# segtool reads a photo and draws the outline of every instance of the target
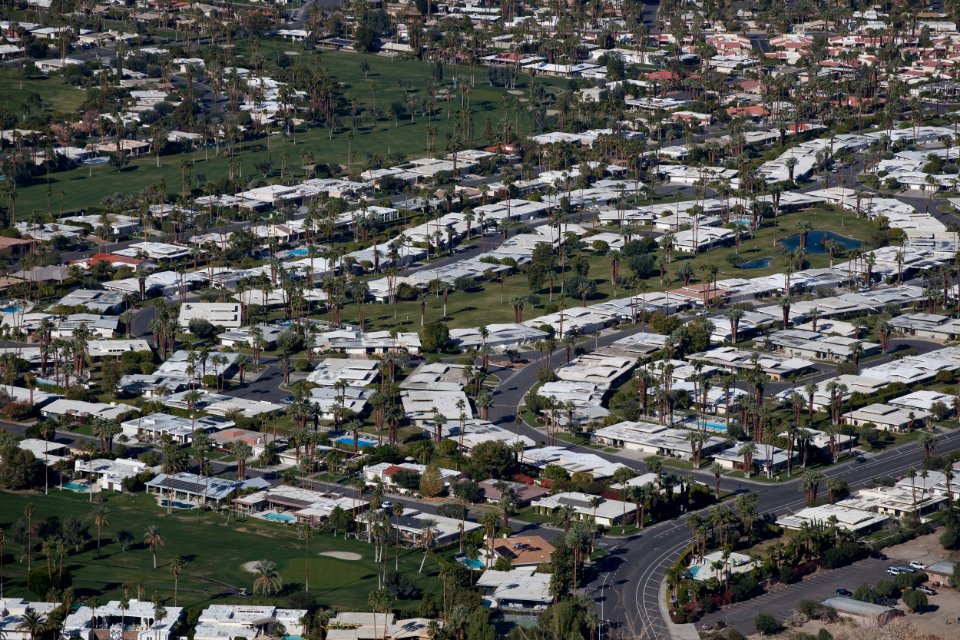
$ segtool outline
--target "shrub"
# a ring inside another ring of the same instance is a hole
[[[779,633],[783,628],[780,622],[771,615],[764,613],[759,613],[754,619],[754,623],[757,631],[765,635],[773,635]]]
[[[903,597],[904,603],[911,611],[916,612],[923,611],[928,605],[928,601],[927,597],[924,593],[911,589],[904,592]]]
[[[191,333],[201,339],[207,340],[216,334],[216,329],[212,323],[203,318],[194,318],[188,322],[188,328]]]

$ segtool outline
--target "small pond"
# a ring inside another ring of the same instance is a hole
[[[830,231],[812,230],[806,233],[806,240],[805,249],[807,253],[816,254],[824,254],[828,252],[824,244],[828,241],[832,241],[836,242],[845,250],[855,249],[861,247],[861,241],[840,235]],[[781,243],[786,251],[791,252],[798,250],[800,245],[800,234],[798,233],[783,239]]]
[[[768,256],[740,263],[736,268],[745,269],[756,269],[769,267],[772,262],[773,258]]]

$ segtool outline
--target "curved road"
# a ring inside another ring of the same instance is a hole
[[[675,559],[692,541],[684,518],[675,518],[645,528],[641,533],[624,539],[604,538],[599,545],[611,554],[598,567],[592,582],[586,585],[583,594],[597,601],[598,613],[609,622],[608,630],[623,636],[651,640],[669,639],[671,634],[660,607],[660,593],[665,574]],[[491,366],[491,371],[500,376],[489,417],[491,421],[539,441],[545,438],[545,433],[522,422],[516,422],[517,408],[524,396],[537,382],[537,371],[549,359],[535,351],[522,354],[530,361],[520,369]],[[861,488],[874,478],[881,476],[899,477],[911,468],[919,467],[924,456],[924,450],[914,442],[877,454],[871,454],[864,464],[844,463],[824,471],[825,478],[840,478],[848,482],[851,489]],[[752,491],[759,496],[758,512],[781,514],[802,508],[805,503],[799,488],[799,473],[793,481],[771,484],[747,480],[723,479],[720,484],[724,490],[737,492]],[[891,346],[909,347],[921,354],[942,346],[935,343],[910,339],[891,341]],[[646,467],[634,457],[622,456],[590,449],[590,452],[609,460],[621,462],[641,472]],[[941,433],[938,450],[947,451],[960,447],[960,431]],[[599,345],[604,346],[642,329],[633,328],[622,331],[606,331],[599,337]],[[560,348],[549,357],[550,367],[557,368],[565,363],[565,349]],[[824,379],[835,374],[835,367],[829,366],[799,383]],[[712,486],[714,475],[704,472],[691,473]],[[593,350],[596,341],[586,337],[580,345]],[[868,362],[868,366],[888,360],[888,356]]]

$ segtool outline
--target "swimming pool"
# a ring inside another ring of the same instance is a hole
[[[708,421],[704,421],[699,423],[699,425],[708,430],[720,432],[727,432],[727,425],[722,423]]]
[[[269,512],[262,515],[263,519],[274,522],[291,523],[296,521],[296,517],[292,515],[288,514]]]
[[[689,572],[691,576],[691,578],[696,578],[697,575],[701,567],[697,566],[694,566],[689,568]]]
[[[68,482],[63,484],[63,488],[71,491],[80,492],[86,492],[90,490],[89,485],[80,483],[72,482]]]
[[[365,439],[360,436],[357,441],[357,445],[360,447],[368,447],[377,446],[377,441]],[[345,435],[336,439],[335,442],[351,446],[355,445],[352,435]]]
[[[160,503],[161,506],[166,507],[168,506],[168,502],[173,508],[184,509],[191,509],[196,508],[194,504],[176,501],[169,501],[164,499]]]
[[[288,254],[290,256],[305,256],[309,254],[309,250],[305,248],[298,248],[289,251]]]
[[[13,314],[22,311],[23,307],[19,306],[14,306],[13,305],[0,308],[0,312],[7,314]]]
[[[469,558],[465,556],[461,556],[457,555],[456,560],[465,566],[473,570],[482,570],[485,568],[485,564],[482,559],[476,558]]]

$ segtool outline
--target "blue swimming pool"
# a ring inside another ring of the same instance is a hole
[[[457,556],[456,558],[458,562],[469,568],[473,570],[482,570],[485,568],[485,564],[482,559],[476,558],[469,558],[465,556]]]
[[[309,250],[306,248],[298,248],[289,251],[287,255],[294,256],[306,256],[309,254]]]
[[[727,429],[727,425],[722,423],[707,421],[698,423],[707,430],[722,432],[726,433]]]
[[[335,439],[335,442],[350,446],[354,446],[354,441],[352,435],[346,435]],[[368,447],[377,446],[377,441],[365,439],[361,437],[357,441],[357,445],[360,447]]]
[[[274,522],[291,523],[296,521],[296,517],[292,515],[288,514],[274,513],[270,512],[263,515],[262,517],[267,520]]]
[[[170,501],[164,499],[160,503],[162,507],[167,507],[169,501],[172,506],[173,508],[182,509],[191,509],[196,508],[194,504],[177,501]]]
[[[689,567],[689,572],[692,578],[696,578],[697,575],[700,569],[700,567],[699,566]]]
[[[11,314],[21,312],[24,307],[11,305],[6,307],[0,308],[0,312],[7,314]]]
[[[826,246],[827,241],[837,242],[844,250],[849,250],[861,247],[861,242],[853,238],[846,237],[829,231],[822,231],[814,230],[806,233],[805,252],[812,254],[823,254],[828,253]],[[795,234],[783,239],[781,242],[785,250],[790,251],[796,251],[800,245],[800,234]]]
[[[72,482],[68,482],[63,484],[63,488],[71,491],[80,492],[86,492],[90,490],[89,485],[80,483]]]

